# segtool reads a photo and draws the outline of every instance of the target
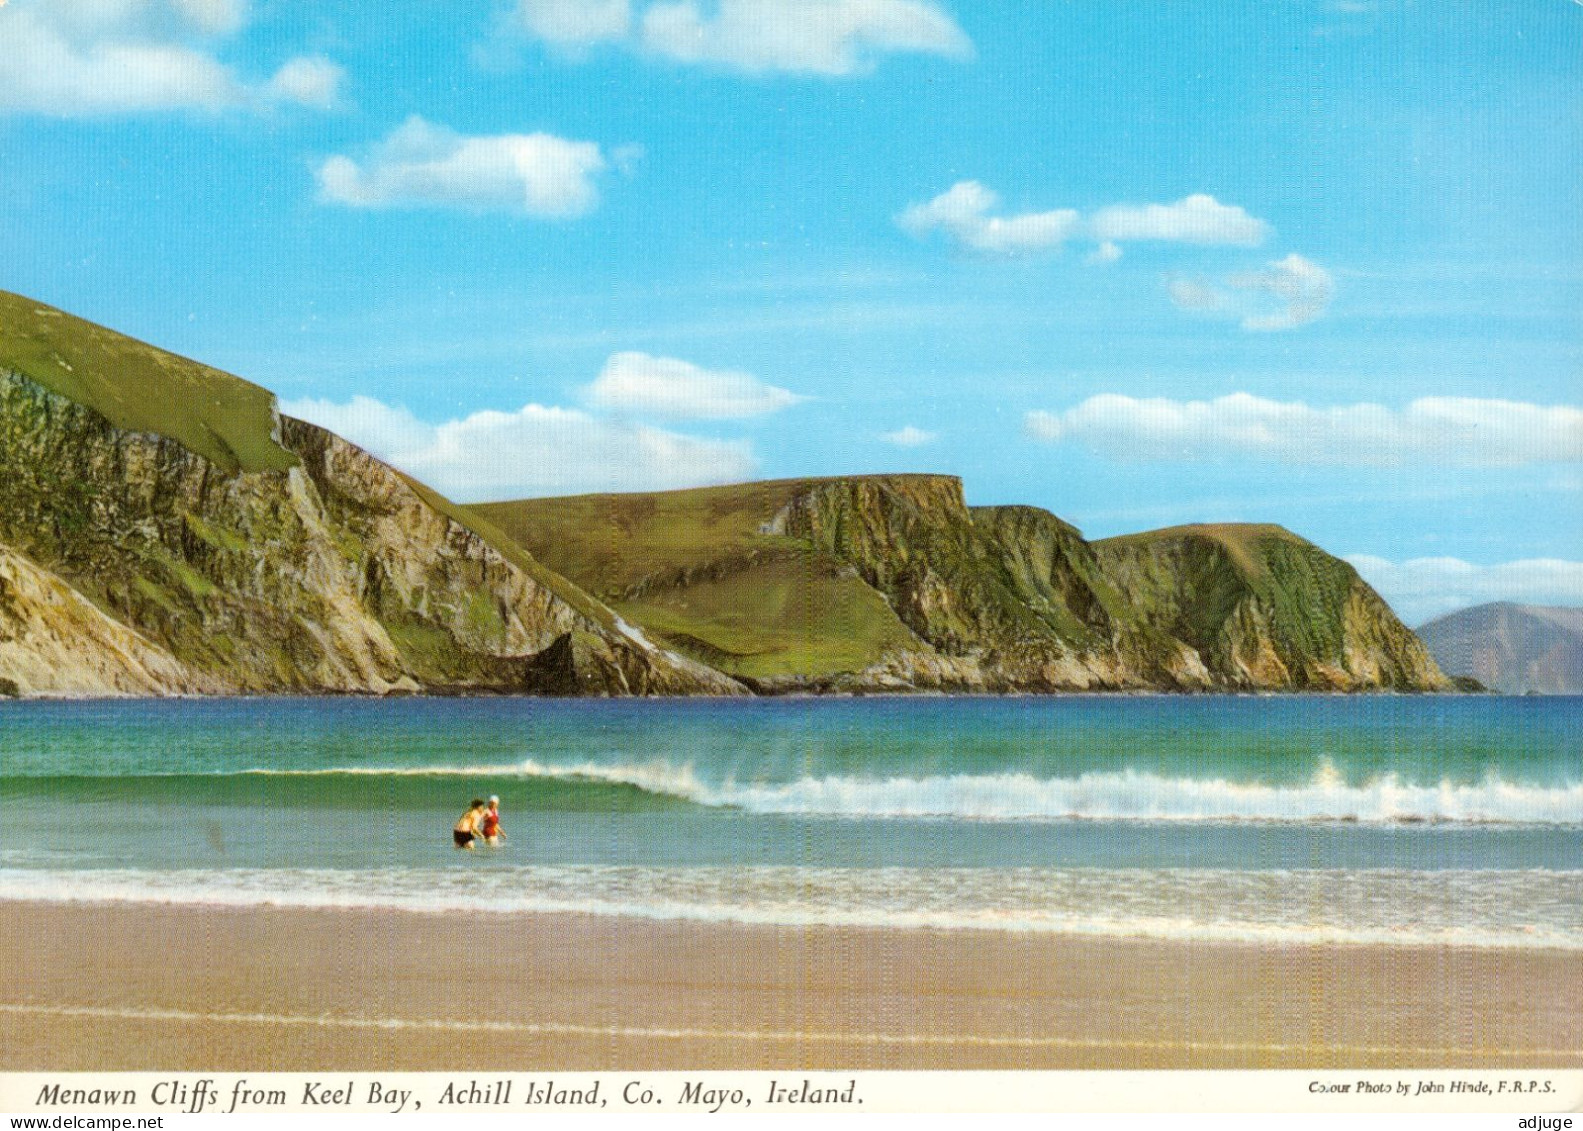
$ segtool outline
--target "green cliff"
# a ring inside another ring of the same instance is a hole
[[[967,507],[959,480],[930,474],[791,480],[682,491],[459,506],[324,429],[280,416],[268,391],[19,296],[0,293],[0,694],[63,694],[496,692],[614,695],[896,690],[988,691],[1285,689],[1438,690],[1448,685],[1420,643],[1347,565],[1278,527],[1190,527],[1088,543],[1077,529],[1038,507]]]
[[[1420,643],[1349,565],[1276,527],[1186,528],[1089,543],[1069,524],[1036,507],[967,507],[959,480],[943,476],[895,475],[782,481],[663,493],[528,500],[471,507],[519,544],[670,646],[768,691],[945,689],[1030,692],[1091,689],[1246,690],[1442,690],[1449,686]]]
[[[1181,640],[1197,653],[1217,685],[1235,688],[1287,688],[1301,690],[1444,689],[1449,686],[1425,647],[1348,564],[1276,525],[1190,525],[1100,541],[1093,545],[1106,576],[1129,595],[1138,620],[1146,628]]]
[[[305,423],[277,417],[272,396],[246,382],[119,336],[18,296],[0,295],[0,545],[44,585],[59,585],[79,604],[141,641],[164,666],[110,660],[92,646],[65,650],[82,660],[0,670],[20,691],[41,693],[501,691],[578,694],[733,693],[742,689],[716,672],[656,647],[591,598],[434,494],[338,437]],[[23,603],[14,584],[0,592],[0,619],[39,633],[36,603]]]

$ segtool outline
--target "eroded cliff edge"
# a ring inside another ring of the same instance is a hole
[[[1279,527],[1230,525],[1180,528],[1089,543],[1076,528],[1039,507],[967,507],[959,480],[947,476],[891,475],[772,482],[644,495],[595,495],[471,507],[521,545],[663,640],[765,691],[1367,690],[1436,691],[1450,687],[1423,646],[1349,564]]]
[[[607,695],[744,693],[740,685],[712,669],[658,647],[565,579],[555,577],[509,541],[492,541],[446,502],[360,449],[317,427],[277,415],[267,399],[264,443],[247,384],[207,371],[190,393],[245,406],[251,451],[196,414],[172,423],[208,440],[206,455],[167,434],[118,426],[104,413],[9,367],[0,369],[0,680],[0,689],[23,694],[166,694],[444,691]],[[125,395],[136,412],[135,392],[113,383],[83,392],[84,368],[97,360],[65,321],[42,330],[49,360],[79,383],[71,392],[103,404],[105,389]],[[24,314],[0,308],[8,317],[0,341],[11,347]],[[157,363],[170,369],[189,363],[166,354]],[[40,307],[37,319],[70,318]]]
[[[1449,685],[1418,640],[1348,565],[1279,527],[1187,527],[1089,543],[1076,528],[1038,507],[967,507],[959,479],[909,474],[779,481],[670,492],[459,506],[328,431],[279,415],[269,391],[19,296],[0,293],[0,694],[455,693],[669,695],[868,691],[1263,690],[1443,690]]]

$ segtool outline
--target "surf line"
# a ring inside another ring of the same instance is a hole
[[[158,1007],[118,1007],[32,1003],[0,1003],[0,1014],[123,1020],[254,1024],[378,1031],[484,1032],[555,1036],[586,1036],[643,1039],[716,1039],[768,1043],[864,1044],[886,1046],[953,1046],[1026,1048],[1117,1049],[1218,1052],[1345,1053],[1385,1055],[1579,1058],[1583,1053],[1578,1049],[1455,1047],[1230,1042],[946,1034],[847,1033],[815,1031],[725,1030],[628,1026],[601,1026],[559,1022],[461,1021],[446,1018],[416,1019],[258,1013],[210,1013]]]

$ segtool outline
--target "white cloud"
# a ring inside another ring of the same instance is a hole
[[[277,100],[322,109],[332,108],[337,102],[345,74],[339,65],[321,56],[305,56],[292,59],[282,66],[270,80],[267,87],[268,93]]]
[[[895,218],[900,228],[921,239],[937,229],[972,250],[1010,254],[1051,249],[1078,237],[1097,242],[1087,261],[1094,264],[1112,263],[1123,256],[1122,242],[1154,241],[1206,245],[1256,246],[1268,235],[1268,226],[1236,206],[1226,205],[1205,194],[1193,194],[1173,204],[1113,205],[1099,209],[1087,217],[1072,208],[1007,216],[990,215],[1000,207],[999,195],[978,181],[961,181],[926,203],[911,205]]]
[[[1583,605],[1583,562],[1554,559],[1529,559],[1484,566],[1453,558],[1422,558],[1396,563],[1378,557],[1358,554],[1346,557],[1370,585],[1374,587],[1409,624],[1418,624],[1458,609],[1495,601],[1576,606]]]
[[[1222,286],[1202,279],[1171,279],[1166,286],[1172,302],[1183,310],[1237,319],[1242,329],[1250,331],[1279,331],[1306,325],[1322,316],[1335,295],[1334,279],[1326,269],[1294,252],[1260,270],[1231,275]]]
[[[946,12],[929,0],[719,0],[708,13],[694,0],[669,0],[649,5],[642,18],[641,43],[646,51],[680,62],[718,64],[749,72],[784,71],[836,76],[869,70],[881,55],[907,52],[963,57],[972,55],[971,42]]]
[[[503,210],[544,217],[574,217],[590,211],[598,201],[596,178],[608,165],[597,143],[568,140],[542,133],[468,137],[414,116],[373,147],[361,161],[339,154],[326,159],[317,170],[322,200],[359,207],[453,207],[478,211]]]
[[[1192,194],[1172,204],[1114,205],[1099,209],[1088,220],[1088,233],[1098,240],[1115,242],[1156,241],[1209,245],[1257,246],[1267,237],[1269,229],[1266,223],[1247,214],[1241,207],[1222,204],[1209,194]]]
[[[879,439],[887,443],[902,447],[916,447],[926,445],[938,439],[938,433],[923,430],[909,424],[898,430],[880,434]]]
[[[965,58],[974,54],[970,40],[936,0],[649,0],[518,0],[506,28],[537,38],[575,57],[599,44],[612,44],[649,57],[684,64],[722,67],[750,73],[792,73],[842,76],[868,72],[888,54],[913,53]]]
[[[258,109],[282,100],[322,106],[332,103],[341,71],[326,59],[290,59],[271,80],[253,83],[218,58],[217,50],[244,25],[248,9],[242,0],[51,0],[47,3],[0,5],[0,50],[6,61],[0,69],[0,111],[44,114],[63,117],[187,110]]]
[[[1086,262],[1093,265],[1100,265],[1114,263],[1122,257],[1123,251],[1116,243],[1109,241],[1104,241],[1096,247],[1094,251],[1087,257]]]
[[[1231,302],[1231,295],[1201,280],[1185,279],[1172,279],[1168,285],[1168,293],[1174,305],[1181,309],[1200,312],[1216,312],[1226,310]]]
[[[1210,401],[1140,399],[1114,394],[1096,395],[1063,412],[1035,411],[1025,415],[1024,428],[1031,437],[1048,442],[1078,442],[1114,460],[1147,462],[1210,461],[1241,457],[1305,465],[1439,466],[1468,467],[1583,461],[1583,408],[1497,400],[1437,397],[1416,400],[1400,410],[1367,403],[1326,407],[1275,401],[1239,392]]]
[[[937,228],[969,249],[1006,255],[1057,247],[1076,232],[1080,215],[1074,210],[1066,209],[1004,217],[989,216],[1001,204],[998,194],[976,181],[963,181],[926,203],[911,205],[897,217],[897,223],[909,233],[921,239]]]
[[[516,18],[522,29],[532,35],[561,47],[579,47],[602,41],[623,39],[629,32],[633,23],[630,0],[518,0]]]
[[[778,411],[806,399],[784,388],[768,385],[746,372],[708,370],[682,360],[629,351],[612,354],[595,382],[584,391],[587,401],[595,407],[623,413],[637,413],[676,419],[727,419],[753,417]]]
[[[433,446],[436,429],[413,416],[406,408],[389,406],[374,398],[358,394],[345,404],[338,404],[325,399],[305,398],[280,402],[279,409],[283,414],[311,422],[353,441],[382,458],[402,466]]]
[[[1288,329],[1309,323],[1321,316],[1329,305],[1334,295],[1334,283],[1329,271],[1293,252],[1280,261],[1270,263],[1266,270],[1234,276],[1228,280],[1230,285],[1241,290],[1262,292],[1272,296],[1285,306],[1274,313],[1251,314],[1242,318],[1241,327],[1246,330],[1269,331]]]
[[[238,32],[246,21],[247,7],[244,0],[173,0],[173,7],[197,27],[211,34],[224,35]]]
[[[309,399],[282,403],[280,411],[332,430],[450,496],[462,501],[613,491],[661,490],[745,480],[757,473],[757,463],[747,443],[687,435],[649,426],[601,419],[577,410],[530,403],[514,413],[486,410],[438,424],[425,423],[405,409],[360,396],[345,404]]]

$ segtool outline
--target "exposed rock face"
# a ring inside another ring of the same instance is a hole
[[[565,695],[664,695],[807,691],[1301,690],[1440,690],[1448,685],[1426,650],[1349,566],[1278,527],[1187,527],[1090,543],[1072,526],[1033,506],[967,507],[959,479],[923,474],[780,481],[677,492],[458,506],[325,430],[278,416],[268,391],[22,297],[0,292],[0,694],[519,692]]]
[[[1046,691],[1162,686],[1157,674],[1131,671],[1115,647],[1125,618],[1124,600],[1100,574],[1091,549],[1075,529],[1049,513],[1032,507],[967,508],[959,479],[939,476],[885,476],[819,481],[787,503],[765,527],[851,564],[865,582],[885,596],[897,616],[930,648],[914,652],[893,652],[865,671],[833,681],[839,689],[914,687],[945,690]]]
[[[1089,544],[1075,528],[1038,507],[966,507],[959,480],[944,476],[896,475],[769,483],[651,495],[527,501],[476,508],[509,528],[513,537],[672,642],[709,663],[735,663],[758,637],[717,600],[723,586],[786,589],[778,631],[801,640],[785,649],[786,666],[743,676],[760,691],[1346,690],[1441,690],[1449,686],[1420,643],[1348,565],[1278,527],[1193,527]],[[863,590],[878,596],[897,630],[868,633],[877,642],[863,662],[806,664],[834,630],[820,618],[823,579],[854,575]],[[557,552],[581,534],[604,548],[594,553]]]
[[[1482,605],[1452,613],[1421,626],[1418,632],[1444,670],[1454,675],[1473,677],[1488,688],[1511,694],[1583,694],[1583,608],[1524,605],[1503,602]]]
[[[1215,685],[1229,688],[1355,691],[1368,689],[1443,690],[1450,686],[1423,645],[1349,565],[1279,527],[1251,525],[1185,527],[1101,541],[1093,546],[1107,577],[1126,594],[1141,626],[1180,640],[1198,654]]]
[[[558,594],[514,546],[503,550],[431,504],[399,474],[349,443],[309,424],[281,419],[274,438],[298,463],[286,470],[227,471],[167,437],[119,430],[95,412],[16,374],[0,374],[0,541],[56,575],[109,617],[138,633],[206,688],[256,692],[381,692],[438,689],[604,694],[741,693],[732,680],[620,632],[613,615],[564,581]]]
[[[222,693],[232,689],[222,681],[193,672],[160,647],[104,614],[65,582],[9,550],[0,547],[0,679],[0,694],[92,697]]]

